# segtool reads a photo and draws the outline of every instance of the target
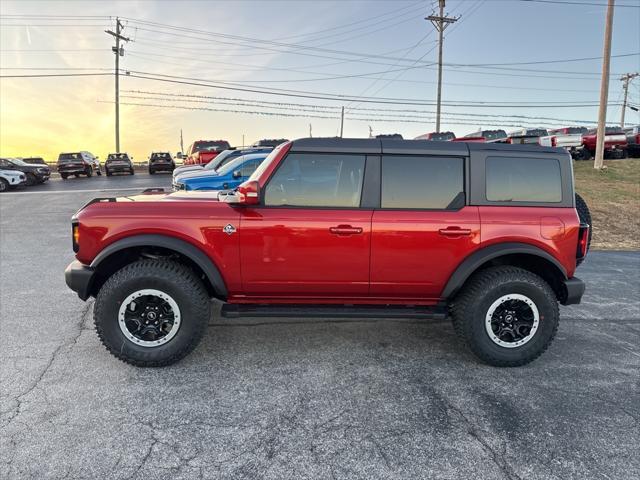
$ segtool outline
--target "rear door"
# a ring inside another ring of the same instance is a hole
[[[465,180],[465,158],[461,156],[433,155],[394,155],[386,154],[382,156],[380,209],[374,212],[372,224],[370,296],[394,299],[437,299],[450,276],[457,266],[480,243],[480,225],[478,207],[466,205]]]
[[[289,153],[282,161],[264,187],[260,206],[241,209],[240,234],[243,290],[248,296],[286,299],[291,298],[305,299],[367,296],[369,286],[369,261],[372,208],[361,208],[365,171],[366,155],[360,154]]]

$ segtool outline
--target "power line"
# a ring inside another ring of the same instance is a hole
[[[107,76],[115,75],[112,73],[75,73],[71,74],[35,74],[13,75],[0,75],[0,78],[35,78],[58,77],[75,77],[98,76]]]
[[[575,5],[594,6],[607,7],[607,4],[603,3],[597,3],[577,1],[571,1],[549,0],[518,0],[522,2],[537,3],[542,3],[562,5]],[[640,8],[640,6],[623,4],[619,4],[615,7],[632,8]]]

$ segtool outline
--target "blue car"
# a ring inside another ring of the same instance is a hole
[[[216,171],[204,170],[193,172],[188,172],[175,179],[173,186],[175,191],[185,190],[189,191],[198,190],[227,190],[235,188],[248,179],[251,175],[267,156],[268,152],[254,153],[240,156],[225,164]]]
[[[270,153],[273,149],[273,147],[249,147],[251,148],[235,149],[226,150],[220,153],[206,165],[185,165],[175,168],[173,174],[174,182],[181,175],[187,173],[200,172],[204,170],[210,172],[213,170],[217,170],[224,165],[234,159],[242,155],[253,153]]]

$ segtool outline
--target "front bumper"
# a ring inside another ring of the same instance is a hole
[[[585,283],[577,277],[573,277],[564,281],[564,296],[561,300],[561,305],[566,305],[579,304],[583,295],[585,291]]]
[[[80,299],[85,300],[90,297],[90,291],[95,273],[94,269],[81,263],[77,259],[67,266],[65,270],[65,282],[70,289],[77,293]]]

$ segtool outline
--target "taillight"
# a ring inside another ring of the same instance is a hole
[[[576,256],[577,260],[581,260],[585,258],[587,254],[590,225],[585,223],[581,223],[579,229],[578,242]]]
[[[557,145],[557,138],[556,136],[552,136],[551,139],[551,145],[552,147],[556,147]]]

